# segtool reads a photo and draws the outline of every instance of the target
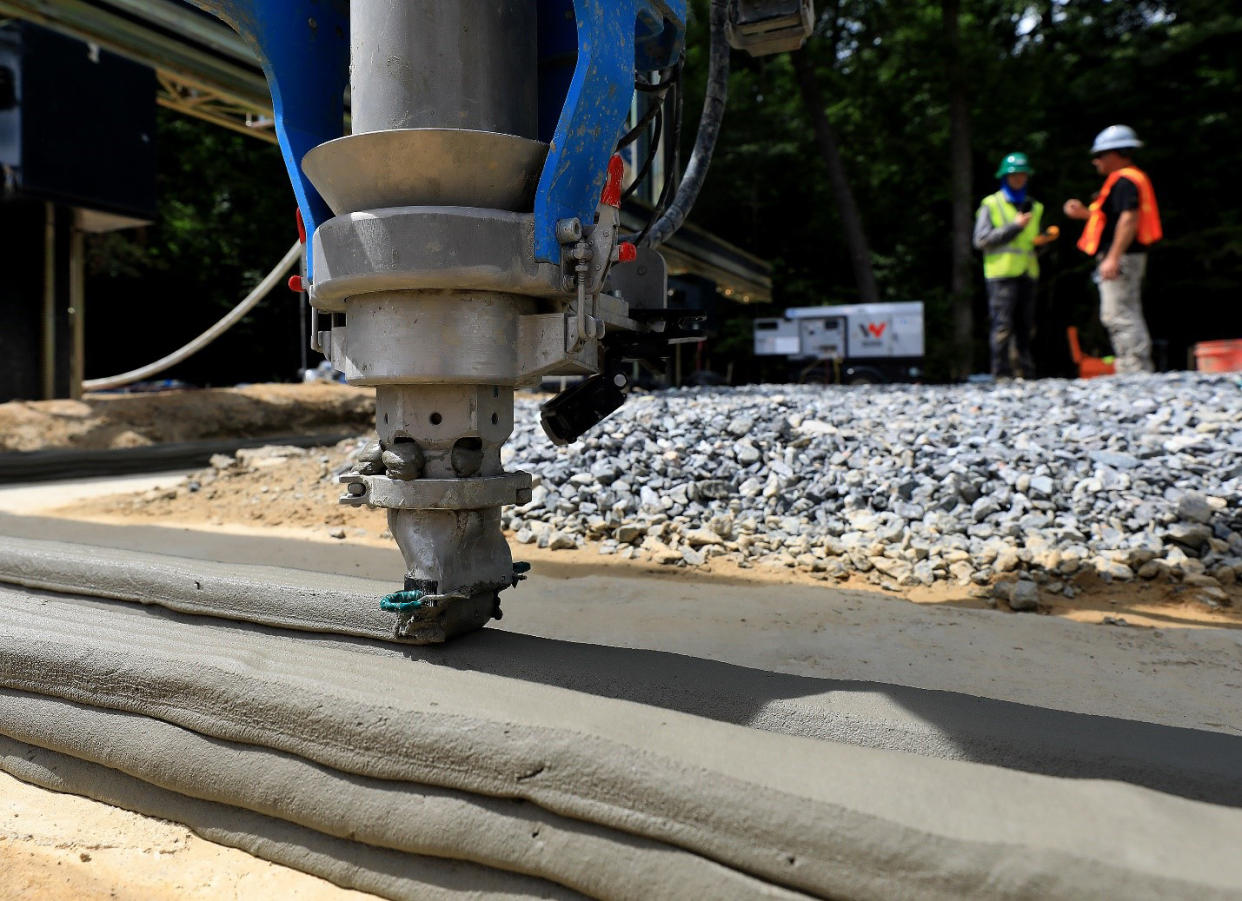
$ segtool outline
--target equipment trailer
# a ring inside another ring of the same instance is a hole
[[[786,310],[784,318],[759,318],[754,322],[754,352],[756,356],[787,356],[797,381],[819,381],[827,374],[828,380],[852,384],[917,381],[922,375],[924,351],[924,317],[922,301],[793,308]]]

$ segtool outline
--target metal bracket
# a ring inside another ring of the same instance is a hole
[[[338,477],[347,492],[340,497],[340,503],[355,506],[365,505],[395,509],[420,509],[466,510],[528,503],[532,495],[532,477],[528,472],[516,471],[499,476],[456,479],[418,479],[406,481],[396,480],[380,475],[367,476],[354,472]]]
[[[518,320],[518,385],[535,385],[542,377],[550,375],[590,375],[599,370],[599,341],[588,341],[575,352],[567,350],[573,345],[577,330],[576,318],[563,312],[525,315]]]
[[[657,310],[666,308],[668,301],[668,289],[667,266],[661,254],[655,249],[646,246],[637,248],[636,257],[632,262],[613,264],[608,274],[608,280],[605,290],[620,297],[630,309]]]

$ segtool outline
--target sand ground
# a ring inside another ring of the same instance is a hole
[[[285,898],[306,901],[332,901],[373,896],[343,889],[316,877],[258,859],[242,851],[203,840],[181,825],[139,815],[77,796],[56,793],[26,784],[0,771],[0,899],[30,901],[73,901],[102,898],[135,901],[147,899],[242,899]]]
[[[285,434],[340,434],[373,428],[374,390],[324,382],[305,384],[263,384],[240,387],[129,394],[90,394],[81,400],[15,401],[0,403],[0,452],[71,448],[96,450],[211,439],[256,437]]]

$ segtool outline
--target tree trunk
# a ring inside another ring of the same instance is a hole
[[[860,214],[849,184],[835,134],[827,117],[811,62],[805,51],[790,53],[804,105],[811,120],[821,154],[828,171],[831,187],[844,231],[859,297],[862,302],[878,302],[878,292],[871,260],[871,254]]]
[[[961,0],[943,0],[942,9],[944,37],[948,51],[945,55],[946,79],[950,96],[951,241],[951,297],[954,347],[953,372],[962,379],[971,373],[974,363],[971,194],[972,176],[970,123],[965,71],[961,48],[959,16]]]

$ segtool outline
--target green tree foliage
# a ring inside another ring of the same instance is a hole
[[[1068,372],[1064,326],[1078,324],[1089,349],[1106,352],[1088,260],[1072,246],[1080,227],[1063,219],[1059,207],[1069,196],[1088,198],[1099,186],[1086,151],[1095,132],[1119,121],[1133,126],[1148,145],[1137,160],[1153,177],[1165,222],[1166,239],[1150,257],[1146,311],[1155,337],[1166,341],[1170,366],[1184,365],[1186,350],[1195,340],[1241,336],[1242,212],[1233,199],[1242,134],[1242,60],[1234,50],[1242,31],[1242,10],[1226,2],[1123,2],[1119,0],[960,0],[960,24],[972,133],[974,203],[996,188],[992,177],[998,157],[1019,147],[1030,154],[1037,171],[1030,187],[1065,235],[1045,256],[1040,296],[1040,363],[1051,372]],[[934,374],[947,375],[954,350],[948,297],[951,274],[949,86],[946,82],[940,1],[820,2],[821,26],[802,52],[811,55],[864,220],[882,296],[928,302],[929,360]],[[725,128],[703,197],[692,217],[774,262],[777,307],[855,301],[855,287],[839,221],[787,56],[754,61],[736,52]],[[980,269],[976,266],[974,364],[984,365],[986,318]],[[690,78],[701,77],[702,54],[690,53]]]

